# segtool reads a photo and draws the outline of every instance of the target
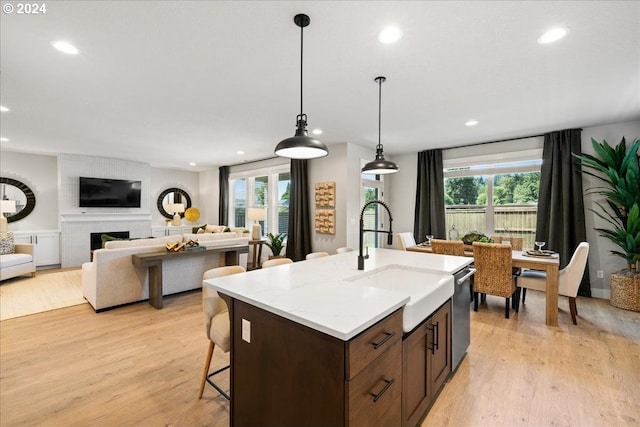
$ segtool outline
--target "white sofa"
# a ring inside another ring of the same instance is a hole
[[[11,254],[6,254],[0,255],[0,280],[4,280],[19,276],[28,275],[34,278],[36,269],[35,264],[32,244],[15,244],[15,253]]]
[[[82,288],[85,299],[98,311],[125,304],[149,299],[149,277],[147,268],[133,266],[132,255],[144,253],[164,251],[166,243],[194,240],[195,235],[202,246],[207,246],[207,242],[213,246],[248,245],[249,237],[238,237],[236,233],[215,233],[207,234],[169,236],[157,238],[107,241],[104,248],[93,251],[93,261],[82,264]],[[206,270],[224,265],[224,254],[217,256],[212,255],[200,256],[183,256],[164,260],[162,265],[163,287],[163,295],[169,295],[202,287],[202,276]],[[247,254],[241,254],[239,264],[246,268]],[[210,236],[221,235],[217,237]]]

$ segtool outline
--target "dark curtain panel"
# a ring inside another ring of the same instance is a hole
[[[309,205],[310,201],[308,183],[307,160],[292,159],[290,169],[290,189],[288,230],[286,252],[286,256],[294,261],[304,260],[307,254],[311,252],[311,241]]]
[[[229,193],[229,166],[223,166],[219,168],[219,220],[218,224],[223,225],[228,225]]]
[[[444,192],[443,163],[442,158],[442,150],[437,149],[435,150],[426,150],[418,153],[416,197],[414,223],[414,235],[416,242],[421,242],[425,240],[425,236],[429,234],[437,238],[446,239]]]
[[[572,154],[581,155],[581,129],[570,129],[561,131],[551,132],[544,135],[543,161],[541,171],[536,232],[536,240],[546,241],[545,248],[559,252],[561,270],[567,265],[579,243],[586,240],[586,231],[583,194],[582,177],[580,170],[580,162]],[[583,296],[591,297],[588,269],[587,265],[578,293]]]

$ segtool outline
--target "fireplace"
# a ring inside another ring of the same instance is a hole
[[[120,239],[129,239],[129,231],[110,231],[107,232],[90,233],[90,247],[91,251],[102,248],[102,235],[106,234],[107,235]]]

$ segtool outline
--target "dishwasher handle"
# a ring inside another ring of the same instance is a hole
[[[459,278],[456,278],[456,284],[459,285],[463,284],[463,283],[473,275],[476,273],[476,269],[474,268],[470,268],[467,273],[463,276]]]

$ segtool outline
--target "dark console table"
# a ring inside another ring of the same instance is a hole
[[[158,309],[163,308],[163,289],[162,264],[165,259],[172,259],[176,257],[191,256],[205,256],[211,254],[225,253],[225,265],[238,265],[239,261],[239,255],[243,253],[248,253],[248,245],[234,245],[232,246],[212,247],[205,250],[185,251],[172,252],[174,251],[155,252],[132,255],[132,261],[134,265],[148,268],[149,272],[149,304]]]

